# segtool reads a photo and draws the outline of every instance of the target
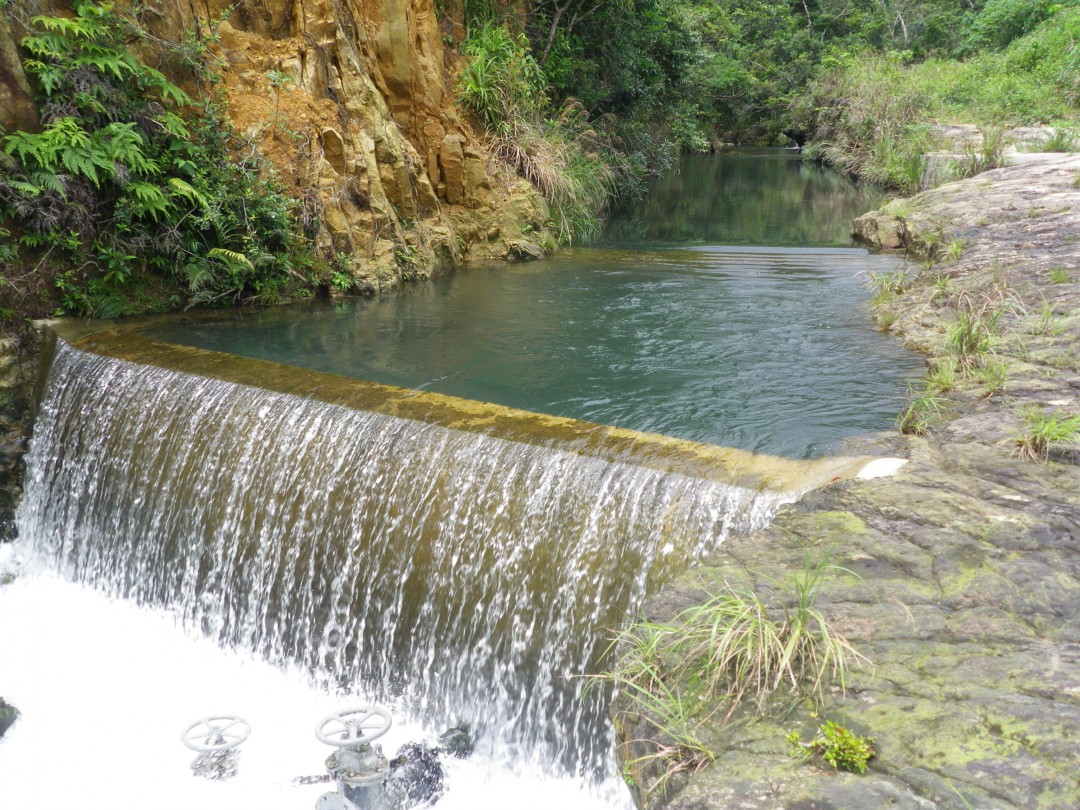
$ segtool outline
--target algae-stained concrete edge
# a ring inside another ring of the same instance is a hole
[[[50,327],[75,348],[132,362],[187,372],[237,384],[270,389],[298,397],[440,425],[450,429],[488,434],[501,439],[546,447],[761,490],[799,495],[816,487],[857,476],[887,460],[864,457],[836,456],[807,461],[790,459],[516,409],[425,391],[418,391],[156,340],[138,333],[138,324],[119,325],[51,322]]]
[[[839,566],[818,591],[817,608],[874,665],[851,670],[846,691],[836,688],[814,716],[805,708],[782,718],[768,718],[734,730],[706,724],[700,738],[716,759],[690,778],[678,776],[666,791],[644,795],[655,773],[634,765],[629,772],[639,804],[683,810],[746,808],[957,808],[1080,808],[1080,511],[1080,450],[1061,447],[1044,465],[1021,460],[1014,451],[1026,407],[1068,415],[1080,412],[1080,156],[1000,169],[892,204],[864,219],[873,234],[890,233],[924,258],[954,244],[954,257],[917,271],[911,287],[879,304],[879,324],[928,354],[932,366],[943,360],[945,337],[960,307],[1002,306],[992,359],[1005,367],[1004,388],[987,393],[985,382],[973,378],[942,395],[950,401],[927,437],[891,436],[911,461],[891,479],[846,481],[808,494],[780,512],[772,526],[760,533],[730,538],[708,562],[680,578],[645,605],[648,619],[664,621],[722,583],[753,588],[773,605],[792,602],[791,579],[800,574],[808,557]],[[795,729],[807,740],[827,718],[875,739],[878,754],[865,775],[837,772],[824,762],[793,759],[784,734]],[[668,742],[632,707],[616,707],[616,728],[639,757]],[[1054,320],[1053,335],[1034,334],[1045,305]]]

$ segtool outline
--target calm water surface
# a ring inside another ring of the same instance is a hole
[[[606,239],[609,246],[572,248],[541,262],[469,269],[443,281],[416,285],[393,297],[277,309],[206,322],[174,322],[153,329],[155,336],[183,343],[397,385],[803,459],[832,451],[844,436],[888,427],[901,406],[905,383],[920,371],[921,360],[872,328],[866,307],[865,271],[887,268],[894,260],[851,248],[846,236],[852,217],[881,203],[881,196],[785,152],[691,156],[640,205],[613,217]]]

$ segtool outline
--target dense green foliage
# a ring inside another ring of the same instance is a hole
[[[58,306],[61,312],[107,317],[199,303],[278,300],[308,258],[291,211],[292,203],[260,173],[256,162],[231,160],[233,135],[213,101],[196,108],[183,90],[137,58],[129,46],[141,33],[132,21],[92,2],[79,2],[71,18],[42,16],[32,19],[33,33],[22,40],[26,70],[38,80],[42,132],[14,132],[0,136],[0,227],[5,238],[3,299],[4,314],[46,314]],[[11,271],[18,266],[35,268],[19,275]]]
[[[930,123],[951,121],[994,126],[1075,121],[1080,103],[1080,0],[843,0],[528,0],[523,39],[515,35],[533,92],[558,103],[575,98],[603,137],[621,156],[620,192],[635,192],[634,176],[666,167],[675,149],[705,150],[718,140],[788,143],[786,136],[819,142],[817,155],[849,171],[905,191],[915,190],[927,178],[921,155],[936,147]],[[466,19],[475,30],[495,19],[515,31],[519,25],[497,0],[471,0]],[[955,171],[962,174],[987,168],[1001,155],[988,146],[987,155],[975,154]]]
[[[490,21],[475,27],[461,49],[471,58],[460,80],[461,102],[474,113],[490,134],[495,153],[538,188],[548,202],[557,231],[563,241],[592,235],[597,225],[596,213],[613,193],[619,157],[591,126],[580,105],[570,100],[557,107],[550,104],[546,91],[546,80],[523,35],[512,34],[506,26]]]
[[[846,169],[909,193],[919,190],[926,166],[921,162],[921,155],[938,147],[927,123],[935,121],[960,121],[982,125],[984,149],[969,160],[984,169],[993,167],[1005,144],[992,142],[1003,127],[1075,120],[1080,104],[1080,7],[1058,9],[1051,20],[997,50],[985,50],[964,60],[933,58],[914,63],[904,54],[841,53],[831,59],[822,73],[811,85],[803,100],[792,106],[801,127],[813,134],[820,155]]]

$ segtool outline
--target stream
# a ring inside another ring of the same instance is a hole
[[[528,266],[477,267],[381,300],[329,302],[257,312],[154,320],[139,329],[126,354],[113,356],[92,341],[58,342],[31,447],[17,542],[0,552],[0,693],[23,713],[0,743],[0,804],[16,807],[70,803],[119,806],[309,808],[328,786],[295,781],[321,772],[327,750],[314,739],[314,723],[336,707],[378,701],[396,716],[386,751],[466,722],[477,747],[469,760],[447,760],[447,791],[437,807],[501,808],[525,795],[537,806],[627,808],[631,800],[615,770],[606,690],[583,691],[583,675],[603,670],[609,635],[654,591],[734,533],[758,530],[813,482],[798,477],[839,451],[844,437],[888,427],[921,363],[869,324],[864,274],[895,265],[847,244],[846,222],[879,200],[874,193],[783,151],[691,156],[642,203],[611,218],[603,245],[576,248]],[[192,721],[213,713],[243,714],[254,728],[235,779],[213,783],[192,776],[179,733]],[[181,343],[202,371],[161,361]]]

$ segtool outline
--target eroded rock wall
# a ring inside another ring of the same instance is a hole
[[[529,184],[502,171],[484,150],[482,140],[458,109],[453,88],[459,58],[453,47],[462,33],[450,14],[440,21],[430,0],[242,0],[235,4],[211,1],[160,7],[162,18],[153,24],[165,37],[198,30],[218,40],[211,50],[223,60],[221,75],[231,118],[239,129],[255,141],[289,184],[305,197],[310,214],[320,219],[319,247],[371,291],[392,288],[411,277],[433,275],[450,268],[467,255],[485,257],[507,256],[509,245],[547,222],[547,207]]]

